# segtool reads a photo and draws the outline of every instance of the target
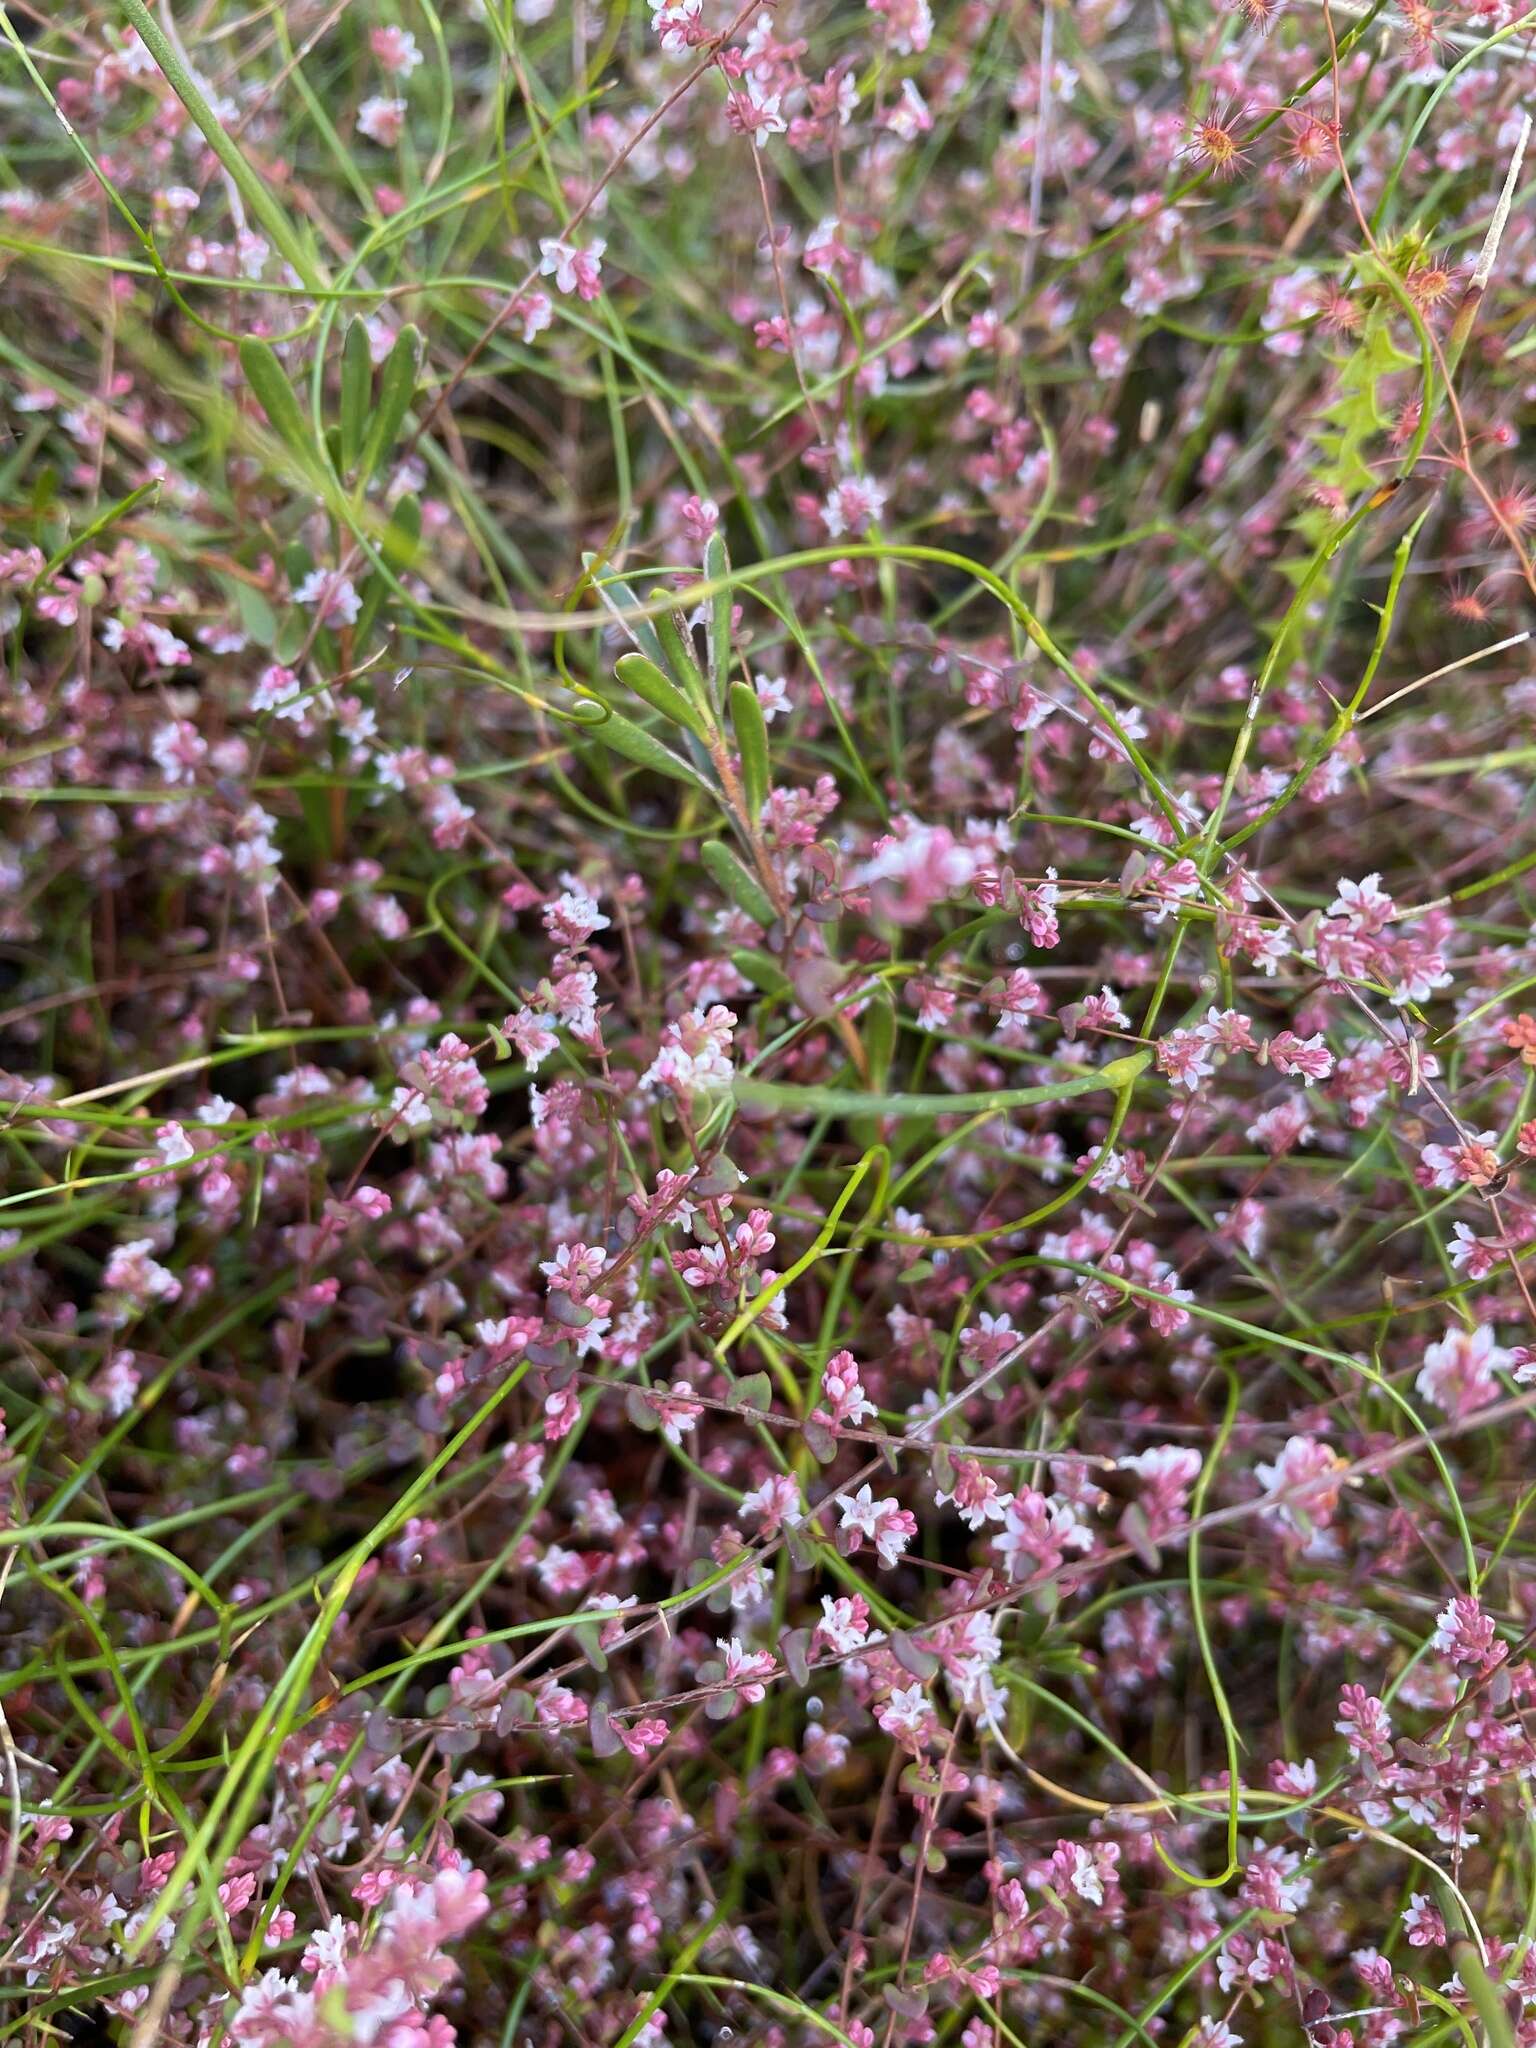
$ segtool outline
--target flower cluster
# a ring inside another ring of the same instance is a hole
[[[1532,25],[1515,3],[919,0],[445,0],[10,9],[0,201],[7,420],[0,466],[0,1978],[6,2036],[200,2048],[664,2048],[667,2043],[1381,2048],[1451,2038],[1536,2048],[1529,1811],[1536,1766],[1536,912],[1530,887],[1536,499],[1522,450],[1533,407]]]

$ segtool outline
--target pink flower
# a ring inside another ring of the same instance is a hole
[[[370,29],[370,46],[374,55],[386,71],[402,78],[408,78],[422,61],[422,55],[411,32],[395,25],[377,25]]]
[[[1427,1144],[1420,1150],[1421,1184],[1447,1190],[1462,1185],[1486,1186],[1498,1174],[1500,1167],[1498,1152],[1499,1136],[1494,1130],[1470,1134],[1465,1140],[1451,1145]]]
[[[337,572],[317,569],[310,571],[293,593],[295,603],[317,606],[322,625],[337,627],[353,624],[359,616],[361,600],[350,578]]]
[[[1334,1724],[1357,1757],[1366,1759],[1378,1769],[1384,1769],[1391,1761],[1391,1724],[1386,1708],[1380,1699],[1367,1694],[1365,1688],[1357,1684],[1346,1684],[1340,1692],[1339,1717]]]
[[[1200,1031],[1181,1028],[1158,1040],[1156,1050],[1158,1067],[1175,1086],[1192,1091],[1204,1080],[1216,1073],[1211,1040]]]
[[[103,1289],[120,1303],[122,1311],[113,1320],[126,1320],[129,1314],[142,1311],[155,1302],[175,1302],[181,1294],[181,1284],[170,1271],[150,1256],[154,1240],[145,1238],[119,1245],[110,1254],[102,1275]]]
[[[829,537],[836,538],[846,535],[857,539],[884,514],[885,490],[871,479],[863,477],[846,477],[828,495],[822,507],[822,516]]]
[[[1410,1947],[1443,1946],[1447,1939],[1446,1929],[1439,1910],[1430,1903],[1426,1894],[1416,1892],[1411,1894],[1409,1906],[1402,1915],[1402,1924]]]
[[[1477,1236],[1466,1223],[1458,1222],[1453,1227],[1453,1236],[1446,1248],[1452,1267],[1476,1281],[1486,1278],[1507,1255],[1512,1245],[1503,1237]],[[1513,1375],[1522,1385],[1530,1376],[1528,1366],[1522,1365]]]
[[[109,1416],[119,1417],[127,1413],[132,1406],[143,1378],[132,1352],[120,1351],[94,1376],[91,1389],[103,1403]]]
[[[952,1493],[935,1489],[934,1500],[939,1506],[954,1504],[965,1525],[975,1532],[992,1520],[1002,1520],[1012,1499],[975,1459],[958,1457],[953,1460],[954,1476]]]
[[[1292,1097],[1277,1104],[1257,1117],[1248,1125],[1246,1134],[1251,1140],[1273,1156],[1279,1157],[1308,1141],[1314,1134],[1304,1097]]]
[[[564,1292],[577,1302],[586,1299],[593,1284],[602,1274],[606,1265],[606,1255],[601,1248],[577,1242],[558,1245],[552,1260],[541,1262],[539,1269],[548,1282],[551,1293]]]
[[[1284,1075],[1300,1075],[1308,1081],[1325,1079],[1333,1070],[1333,1058],[1319,1033],[1303,1041],[1293,1033],[1288,1031],[1278,1034],[1267,1043],[1268,1061]]]
[[[756,1519],[765,1539],[771,1539],[786,1522],[793,1526],[803,1518],[804,1507],[798,1482],[788,1474],[771,1474],[757,1487],[745,1494],[740,1504],[740,1514],[747,1519]]]
[[[519,329],[522,340],[527,343],[551,326],[553,319],[552,303],[547,294],[537,289],[530,289],[518,295],[512,302],[508,315],[508,321]]]
[[[504,1018],[503,1029],[531,1072],[536,1072],[544,1060],[559,1047],[558,1036],[541,1017],[525,1007]]]
[[[1201,1454],[1189,1446],[1155,1445],[1119,1460],[1120,1467],[1137,1475],[1142,1482],[1139,1501],[1152,1542],[1164,1541],[1185,1526],[1187,1495],[1199,1476],[1202,1464]]]
[[[912,142],[933,128],[933,118],[926,101],[911,78],[902,81],[900,92],[895,102],[885,113],[884,125],[906,142]]]
[[[755,1705],[766,1697],[766,1685],[762,1682],[777,1671],[777,1660],[771,1652],[746,1650],[738,1639],[733,1637],[728,1642],[716,1642],[723,1655],[723,1683],[733,1688],[742,1704]]]
[[[630,1755],[637,1761],[642,1761],[648,1752],[661,1746],[667,1741],[668,1731],[665,1721],[655,1715],[639,1719],[632,1726],[619,1720],[612,1723],[615,1732]]]
[[[1382,931],[1396,909],[1392,897],[1380,888],[1380,873],[1371,873],[1358,883],[1344,878],[1338,882],[1336,897],[1329,907],[1328,916],[1342,920],[1352,931],[1372,937]]]
[[[1514,1362],[1510,1353],[1498,1345],[1493,1327],[1483,1323],[1470,1331],[1458,1325],[1427,1347],[1414,1384],[1419,1395],[1451,1416],[1460,1417],[1486,1405],[1498,1395],[1496,1372],[1509,1370]]]
[[[1432,1645],[1458,1664],[1470,1664],[1481,1670],[1488,1670],[1503,1660],[1508,1652],[1498,1640],[1494,1618],[1484,1612],[1476,1598],[1470,1595],[1456,1595],[1438,1615]]]
[[[738,132],[752,137],[757,148],[762,150],[771,136],[787,132],[788,124],[781,110],[782,95],[765,84],[756,71],[748,71],[745,80],[745,90],[734,90],[727,104],[727,113],[731,126]]]
[[[543,1430],[546,1442],[558,1442],[569,1434],[579,1420],[581,1406],[578,1390],[572,1386],[552,1392],[545,1397]]]
[[[679,1379],[671,1382],[669,1387],[657,1387],[646,1390],[643,1397],[646,1403],[657,1415],[663,1436],[674,1445],[679,1445],[683,1434],[694,1429],[703,1410],[703,1404],[695,1399],[689,1382]]]
[[[1306,1536],[1331,1520],[1339,1501],[1340,1475],[1348,1469],[1345,1461],[1317,1438],[1291,1435],[1274,1461],[1255,1466],[1255,1476],[1268,1493],[1284,1496],[1274,1506],[1265,1506],[1265,1516]]]
[[[793,707],[784,678],[759,673],[754,676],[754,689],[763,710],[765,722],[771,724],[776,717],[789,714]]]
[[[895,1688],[876,1711],[875,1717],[882,1730],[894,1740],[917,1752],[938,1735],[937,1721],[923,1684],[914,1684],[904,1688]]]
[[[652,7],[652,32],[658,36],[662,50],[670,56],[683,56],[706,40],[710,32],[701,21],[703,0],[649,0]]]
[[[876,1500],[867,1481],[854,1496],[836,1495],[836,1503],[841,1511],[840,1532],[849,1554],[856,1553],[866,1538],[874,1543],[881,1565],[889,1569],[896,1564],[917,1529],[915,1516],[900,1507],[894,1499]]]
[[[545,238],[540,241],[540,274],[554,277],[557,289],[564,294],[576,293],[583,301],[594,301],[601,293],[601,259],[607,245],[602,238],[594,238],[585,249],[579,249],[559,238]]]
[[[1124,1904],[1118,1876],[1120,1845],[1114,1842],[1077,1843],[1059,1840],[1048,1861],[1036,1866],[1030,1877],[1035,1885],[1049,1884],[1057,1895],[1069,1902],[1075,1899],[1094,1909],[1095,1915],[1111,1922],[1119,1920]]]
[[[905,821],[903,831],[877,841],[872,858],[863,867],[859,880],[870,887],[880,911],[900,924],[916,923],[932,905],[967,885],[976,872],[976,859],[971,850],[959,844],[946,828],[921,826]]]
[[[403,130],[406,108],[404,100],[377,95],[364,100],[355,118],[358,132],[374,143],[384,147],[394,147],[398,142]]]
[[[933,29],[933,21],[928,0],[866,0],[869,10],[885,17],[887,35],[891,49],[898,55],[920,54],[928,48]]]
[[[685,1103],[697,1095],[718,1093],[729,1086],[733,1073],[730,1054],[737,1017],[722,1005],[715,1004],[706,1012],[694,1009],[663,1030],[658,1054],[638,1081],[641,1090],[664,1090]]]
[[[1070,1501],[1045,1496],[1029,1486],[1019,1487],[1007,1505],[1001,1531],[990,1540],[1012,1579],[1058,1569],[1070,1552],[1092,1549],[1095,1537]]]
[[[822,1596],[822,1619],[816,1624],[816,1636],[837,1654],[846,1654],[860,1649],[871,1639],[869,1625],[869,1609],[862,1597],[856,1595],[838,1597]]]
[[[822,1376],[822,1407],[817,1413],[817,1419],[823,1420],[833,1427],[848,1426],[856,1427],[877,1412],[875,1404],[867,1399],[862,1388],[858,1366],[850,1352],[840,1351],[829,1360]]]

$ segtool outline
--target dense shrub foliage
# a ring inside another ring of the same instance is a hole
[[[685,2043],[1208,2048],[1536,2042],[1535,836],[1535,497],[1520,445],[1536,399],[1536,17],[1507,0],[665,0],[7,0],[0,12],[0,1263],[0,2040],[246,2048],[679,2048]]]

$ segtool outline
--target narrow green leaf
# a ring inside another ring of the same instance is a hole
[[[783,998],[793,995],[792,986],[780,967],[768,954],[756,949],[738,948],[732,951],[731,957],[738,970],[764,995]]]
[[[707,738],[703,720],[684,695],[656,664],[643,654],[632,651],[619,657],[615,664],[615,673],[619,680],[669,721],[690,731],[702,740]]]
[[[730,686],[729,697],[733,727],[740,752],[742,781],[750,820],[755,823],[767,798],[770,785],[769,753],[766,725],[755,689],[738,681]]]
[[[582,555],[583,570],[590,574],[597,572],[592,587],[599,601],[622,626],[637,648],[659,668],[664,667],[665,658],[660,640],[651,620],[632,616],[640,609],[639,602],[628,586],[617,580],[601,580],[602,572],[597,569],[598,558],[589,552]]]
[[[35,518],[41,521],[52,505],[58,494],[58,472],[52,463],[45,463],[38,471],[34,479],[31,494],[31,509]]]
[[[1127,1087],[1149,1064],[1151,1053],[1144,1051],[1111,1061],[1098,1070],[1027,1088],[951,1094],[889,1094],[828,1087],[771,1083],[740,1075],[732,1085],[738,1103],[790,1113],[924,1117],[953,1114],[969,1116],[993,1111],[998,1113],[1093,1092],[1116,1092]]]
[[[711,878],[747,915],[766,928],[775,922],[777,915],[771,900],[762,886],[721,840],[708,840],[701,845],[700,858]]]
[[[36,589],[54,573],[70,556],[90,543],[160,490],[160,481],[156,479],[139,487],[103,511],[55,551],[28,586],[29,591]]]
[[[421,336],[413,325],[400,330],[382,370],[376,408],[364,445],[360,469],[361,480],[365,482],[374,475],[392,450],[406,416],[416,396]]]
[[[419,549],[421,526],[421,506],[414,494],[408,493],[401,496],[391,511],[389,523],[379,541],[380,554],[391,571],[399,575],[411,567]],[[360,611],[354,626],[354,640],[359,647],[367,642],[389,594],[389,586],[385,575],[374,572],[362,587]]]
[[[165,31],[142,0],[119,0],[119,5],[175,93],[280,254],[288,261],[302,284],[313,290],[323,287],[327,279],[278,200],[271,181],[260,177],[228,134]]]
[[[335,849],[332,836],[329,791],[312,786],[301,786],[297,792],[299,804],[309,834],[312,853],[318,860],[327,861],[334,858]]]
[[[727,588],[717,592],[712,600],[708,629],[708,642],[710,677],[713,700],[717,706],[724,706],[731,662],[732,592]],[[706,579],[712,584],[729,575],[730,567],[725,541],[718,530],[710,535],[704,550],[703,567]]]
[[[238,344],[238,354],[246,380],[273,429],[291,452],[312,467],[315,460],[315,444],[312,431],[302,412],[289,377],[270,344],[256,337],[246,336]]]
[[[706,688],[694,655],[686,620],[680,612],[673,611],[657,615],[653,622],[666,658],[664,664],[689,700],[700,705],[707,702]]]
[[[605,721],[585,728],[585,732],[638,766],[701,789],[708,787],[691,766],[650,733],[615,711]]]
[[[395,503],[380,547],[385,559],[398,573],[407,570],[414,564],[419,549],[422,527],[422,510],[420,501],[414,493],[405,493]]]
[[[340,464],[343,475],[349,475],[355,470],[365,439],[372,396],[373,369],[368,332],[360,316],[352,321],[347,331],[342,354],[340,408]]]
[[[885,984],[881,983],[872,993],[861,1022],[861,1035],[869,1062],[871,1077],[877,1087],[883,1087],[895,1049],[897,1034],[897,1021],[894,1003]]]
[[[370,575],[362,586],[359,613],[353,627],[354,644],[360,647],[366,644],[376,624],[389,589],[382,575],[375,573]]]

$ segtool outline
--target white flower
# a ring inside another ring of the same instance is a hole
[[[1441,1340],[1427,1347],[1414,1385],[1420,1396],[1448,1413],[1464,1412],[1491,1399],[1495,1391],[1494,1372],[1510,1369],[1514,1362],[1512,1354],[1497,1344],[1493,1326],[1484,1323],[1470,1332],[1458,1327],[1450,1330]]]
[[[841,1529],[855,1528],[862,1537],[873,1538],[876,1526],[886,1504],[874,1500],[871,1484],[865,1482],[854,1497],[838,1493],[836,1502],[841,1511]]]
[[[400,1142],[404,1142],[410,1132],[431,1124],[433,1120],[432,1110],[422,1091],[401,1084],[394,1089],[389,1106],[390,1135]]]
[[[350,578],[335,572],[317,569],[311,571],[293,593],[294,601],[301,604],[314,604],[319,607],[321,624],[330,626],[354,624],[361,609],[361,600]]]
[[[855,539],[881,518],[885,507],[886,495],[884,488],[873,480],[865,477],[847,477],[837,484],[827,496],[821,509],[829,537],[836,538],[846,534]]]
[[[883,1638],[878,1631],[872,1632],[850,1598],[823,1595],[822,1600],[823,1618],[817,1626],[820,1634],[834,1651],[840,1654],[848,1654]]]
[[[729,1056],[737,1017],[718,1003],[705,1012],[695,1009],[664,1029],[658,1054],[639,1080],[641,1091],[665,1089],[678,1099],[687,1100],[696,1094],[720,1092],[729,1087],[734,1073]]]
[[[404,100],[379,95],[366,99],[360,107],[356,119],[357,130],[368,139],[383,147],[391,147],[398,142],[402,130],[406,108]]]
[[[161,1127],[157,1134],[156,1149],[166,1167],[174,1167],[193,1157],[194,1149],[182,1127],[174,1122]]]
[[[554,276],[558,291],[565,294],[574,292],[585,301],[595,298],[600,290],[600,262],[606,247],[605,239],[595,237],[585,249],[578,249],[560,238],[541,238],[540,274]]]
[[[885,1703],[876,1710],[876,1720],[884,1732],[896,1739],[918,1745],[929,1730],[933,1718],[924,1687],[919,1683],[908,1687],[894,1689]]]
[[[784,678],[759,673],[754,676],[754,686],[766,722],[770,724],[777,715],[790,713],[792,707]]]
[[[1072,1890],[1091,1904],[1103,1905],[1105,1896],[1103,1878],[1092,1856],[1086,1848],[1079,1844],[1072,1846],[1072,1867],[1068,1877]]]
[[[702,0],[649,0],[652,7],[652,32],[658,36],[663,53],[672,56],[685,56],[691,47],[691,36],[702,12]]]

